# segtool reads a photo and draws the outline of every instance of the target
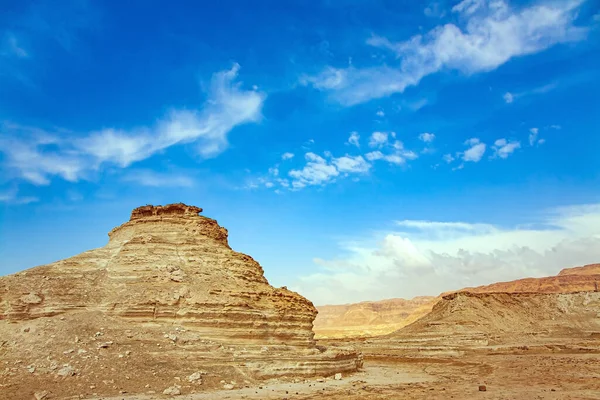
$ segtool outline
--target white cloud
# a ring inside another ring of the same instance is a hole
[[[494,151],[494,157],[499,157],[505,159],[516,150],[521,147],[520,141],[508,141],[503,138],[495,141],[492,147]]]
[[[404,42],[394,43],[383,37],[371,37],[366,44],[393,52],[400,62],[396,68],[387,65],[358,68],[352,66],[345,68],[326,67],[318,76],[303,76],[300,82],[313,85],[316,89],[327,91],[335,101],[348,106],[404,91],[407,87],[417,85],[423,77],[445,69],[455,69],[467,74],[491,71],[515,57],[537,53],[559,43],[582,40],[589,29],[574,25],[578,7],[584,0],[576,0],[533,5],[514,10],[503,0],[463,1],[453,9],[465,21],[460,27],[451,23],[439,25],[424,35],[417,35]]]
[[[145,169],[141,169],[137,170],[133,170],[127,173],[122,179],[123,181],[138,185],[152,187],[190,187],[194,186],[194,180],[189,176],[183,174],[159,172]]]
[[[87,176],[90,172],[98,169],[104,164],[112,164],[124,168],[135,162],[145,159],[170,147],[179,144],[194,143],[198,154],[205,158],[213,157],[224,151],[228,147],[227,134],[238,125],[258,121],[261,117],[261,109],[266,95],[253,91],[245,91],[240,88],[240,84],[235,82],[239,68],[237,64],[231,69],[214,74],[212,80],[208,98],[203,108],[199,110],[174,110],[152,127],[141,127],[126,131],[110,128],[80,136],[76,136],[63,131],[52,133],[41,133],[37,130],[5,125],[0,140],[0,151],[6,154],[5,166],[17,176],[36,184],[48,184],[54,175],[69,181],[76,181]]]
[[[351,156],[347,155],[339,158],[334,158],[332,162],[337,168],[339,172],[352,173],[362,173],[366,172],[370,169],[371,165],[361,156]]]
[[[373,151],[366,154],[365,155],[366,158],[370,161],[372,161],[382,159],[384,158],[384,154],[380,151],[376,150],[378,151]]]
[[[400,230],[351,242],[340,243],[340,255],[333,260],[316,260],[321,268],[319,272],[302,277],[296,284],[294,288],[317,304],[336,304],[397,297],[409,298],[418,295],[436,295],[445,291],[521,278],[554,275],[563,268],[597,262],[600,258],[600,235],[597,228],[600,223],[600,204],[548,210],[534,217],[529,221],[540,228],[502,227],[486,223],[449,222],[437,221],[401,221],[396,224]]]
[[[446,163],[450,163],[456,159],[450,154],[446,154],[442,157],[443,159]]]
[[[370,138],[369,142],[369,146],[372,147],[381,147],[388,143],[388,133],[384,132],[373,132]]]
[[[368,172],[372,165],[361,156],[353,156],[347,155],[340,157],[333,157],[331,154],[327,156],[328,160],[314,153],[310,152],[305,154],[306,164],[303,168],[289,171],[288,175],[292,178],[291,189],[300,189],[309,186],[318,186],[333,182],[335,178],[343,174],[346,176],[350,174],[362,174]]]
[[[435,134],[426,132],[420,134],[419,137],[420,140],[426,143],[430,143],[434,141],[435,137]]]
[[[510,92],[506,92],[503,97],[506,103],[512,103],[514,100],[514,96]]]
[[[330,164],[323,158],[314,153],[310,152],[305,154],[306,164],[301,170],[293,170],[289,171],[289,175],[292,179],[292,187],[297,189],[312,185],[322,185],[331,181],[340,174],[335,166]]]
[[[347,143],[355,146],[358,147],[360,146],[359,141],[360,137],[358,133],[355,131],[351,132],[351,133]]]
[[[389,149],[391,148],[391,152],[386,154],[378,150],[367,153],[365,156],[369,161],[382,160],[386,161],[391,164],[400,165],[405,164],[407,160],[413,160],[419,157],[415,152],[405,149],[403,143],[396,139],[391,145],[388,141],[388,134],[375,131],[371,138],[370,145],[372,147],[385,147]],[[395,133],[391,132],[390,136],[395,137]]]
[[[385,115],[384,111],[382,110],[378,110],[376,113],[377,116],[380,117],[384,117]]]
[[[294,154],[290,152],[286,152],[284,153],[283,153],[281,158],[283,159],[281,160],[288,160],[293,158],[294,156]]]
[[[465,145],[469,145],[471,147],[462,153],[462,157],[463,161],[468,162],[479,162],[482,158],[486,150],[486,144],[480,142],[479,138],[472,138],[465,141]]]
[[[537,128],[532,128],[528,131],[530,131],[529,138],[529,142],[530,146],[532,146],[536,143],[539,132],[539,129]]]

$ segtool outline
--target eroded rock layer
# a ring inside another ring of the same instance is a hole
[[[198,215],[202,209],[181,204],[163,206],[146,206],[133,210],[130,221],[110,231],[108,245],[64,260],[0,278],[0,357],[4,360],[15,360],[34,369],[23,376],[20,368],[10,368],[0,375],[0,383],[16,389],[30,390],[23,382],[57,378],[57,367],[68,364],[76,371],[73,378],[99,389],[97,380],[112,381],[105,390],[145,390],[106,368],[113,362],[130,371],[131,375],[151,373],[155,381],[173,380],[176,370],[183,374],[200,369],[251,379],[276,376],[323,375],[355,370],[362,365],[360,355],[352,350],[333,351],[316,347],[312,327],[317,311],[311,302],[293,291],[269,286],[260,265],[249,256],[232,250],[227,243],[227,231],[214,220]],[[126,366],[135,363],[135,370]],[[22,397],[31,398],[30,392]]]

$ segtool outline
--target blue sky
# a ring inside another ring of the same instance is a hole
[[[0,0],[0,274],[6,274],[73,255],[106,244],[108,230],[127,220],[132,207],[181,201],[198,206],[229,230],[231,246],[258,259],[273,285],[288,285],[319,304],[430,294],[491,281],[554,274],[561,268],[600,260],[600,132],[600,5],[593,0],[512,2],[499,0],[429,1],[346,1],[178,2],[59,2]]]

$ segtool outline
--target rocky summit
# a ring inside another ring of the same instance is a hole
[[[0,392],[10,399],[34,398],[35,393],[45,393],[49,399],[70,396],[116,395],[124,393],[178,391],[183,394],[226,385],[237,387],[266,378],[286,379],[301,376],[327,376],[356,370],[363,364],[360,354],[352,349],[327,349],[315,344],[312,327],[317,311],[310,301],[289,289],[270,286],[260,265],[249,256],[232,250],[228,243],[228,232],[214,220],[198,215],[203,209],[182,204],[164,206],[145,206],[134,209],[129,221],[110,231],[108,245],[70,258],[0,278],[0,361]]]

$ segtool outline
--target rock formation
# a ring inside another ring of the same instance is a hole
[[[571,340],[575,338],[598,340],[600,336],[600,292],[554,293],[483,293],[457,292],[445,296],[435,305],[430,313],[417,321],[389,335],[391,338],[418,345],[422,348],[427,345],[432,346],[483,346],[505,344],[559,342],[561,338],[567,338]]]
[[[528,278],[505,282],[499,282],[488,285],[470,288],[466,288],[459,290],[475,293],[500,292],[513,293],[567,293],[583,291],[591,291],[598,290],[598,285],[600,285],[600,264],[591,264],[584,266],[564,269],[560,271],[558,275],[554,276],[538,278]]]
[[[35,390],[59,391],[63,396],[79,394],[160,391],[177,384],[183,393],[197,390],[201,387],[185,378],[202,370],[204,389],[224,379],[249,380],[286,376],[332,375],[339,372],[354,371],[361,366],[361,356],[354,350],[328,350],[315,345],[312,324],[317,312],[312,303],[298,294],[284,288],[277,289],[269,285],[259,264],[249,256],[233,251],[227,243],[228,232],[214,220],[198,215],[202,209],[182,204],[163,206],[144,206],[133,210],[129,221],[110,231],[108,245],[64,260],[0,278],[0,359],[5,361],[6,370],[0,373],[0,392],[9,394],[7,398],[30,398]],[[59,383],[65,379],[73,379],[69,384]],[[68,366],[68,373],[60,374]]]

